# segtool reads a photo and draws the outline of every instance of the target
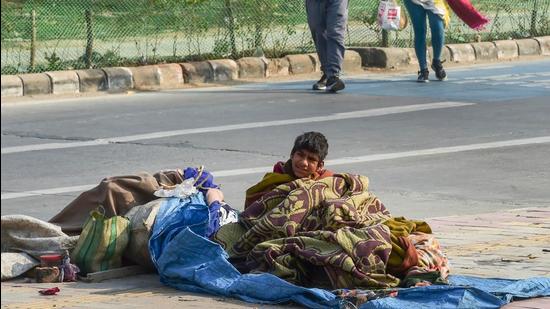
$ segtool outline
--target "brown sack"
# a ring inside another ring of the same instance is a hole
[[[125,258],[137,264],[153,270],[155,269],[151,259],[148,244],[152,228],[161,203],[167,199],[164,198],[160,198],[147,203],[147,204],[134,207],[125,215],[130,221],[130,238],[128,246],[124,254]]]
[[[60,226],[65,233],[76,234],[80,233],[85,222],[89,216],[90,212],[94,210],[100,205],[104,206],[106,219],[115,216],[124,216],[132,207],[145,204],[156,198],[153,193],[160,188],[160,184],[167,185],[174,185],[183,182],[181,170],[160,171],[154,175],[145,172],[133,175],[108,177],[102,180],[99,185],[81,194],[69,204],[59,213],[49,220],[49,222]]]

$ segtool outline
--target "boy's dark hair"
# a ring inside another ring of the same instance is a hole
[[[306,132],[295,139],[294,145],[291,152],[291,156],[297,151],[302,150],[306,150],[313,153],[318,154],[320,161],[324,161],[328,153],[328,143],[326,137],[322,133],[316,132]]]

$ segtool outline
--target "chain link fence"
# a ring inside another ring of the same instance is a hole
[[[263,54],[268,57],[279,57],[291,53],[313,52],[314,48],[306,19],[304,0],[54,0],[1,0],[1,74],[10,74],[59,70],[188,61],[218,58],[235,58]],[[550,34],[550,0],[479,0],[472,3],[492,20],[482,32],[470,30],[454,15],[446,33],[446,43],[458,43],[485,40],[511,39]],[[378,27],[376,19],[378,0],[350,0],[348,29],[346,39],[347,46],[378,46],[411,47],[413,38],[412,30],[410,25],[402,31],[385,33]]]

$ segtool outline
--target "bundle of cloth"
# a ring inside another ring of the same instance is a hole
[[[480,30],[490,21],[484,16],[473,6],[469,0],[447,0],[448,4],[456,15],[465,23],[472,29]]]
[[[90,213],[99,206],[103,207],[107,218],[126,215],[133,207],[146,204],[160,197],[153,193],[164,188],[172,188],[188,179],[193,179],[198,190],[205,194],[208,189],[220,187],[214,183],[212,174],[200,167],[189,167],[185,169],[163,170],[153,174],[143,172],[133,175],[113,176],[102,179],[96,187],[82,193],[61,211],[48,221],[58,226],[66,233],[73,235],[80,234],[82,228]],[[221,205],[217,202],[212,209],[219,210]]]
[[[243,273],[268,272],[296,285],[334,288],[388,288],[421,284],[445,283],[449,272],[448,261],[434,237],[428,224],[422,221],[408,220],[402,217],[393,217],[378,198],[368,190],[368,177],[346,173],[318,179],[299,179],[277,185],[257,199],[250,203],[240,215],[238,222],[222,226],[211,238],[223,247],[233,265]],[[285,180],[268,176],[254,188],[248,192],[251,197],[257,191],[270,187]]]

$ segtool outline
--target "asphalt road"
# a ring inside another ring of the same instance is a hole
[[[252,84],[230,87],[204,88],[75,99],[55,99],[38,102],[1,104],[1,172],[2,214],[25,214],[48,220],[83,190],[96,184],[105,176],[133,174],[140,171],[154,172],[163,169],[203,165],[215,174],[225,193],[227,202],[242,210],[245,189],[259,180],[275,161],[288,159],[294,137],[306,131],[317,130],[326,134],[330,145],[326,166],[336,171],[369,175],[371,190],[378,195],[394,215],[419,218],[490,212],[506,209],[550,205],[550,59],[448,68],[449,81],[417,84],[413,73],[378,74],[368,73],[347,78],[347,90],[337,95],[309,91],[312,80]]]

